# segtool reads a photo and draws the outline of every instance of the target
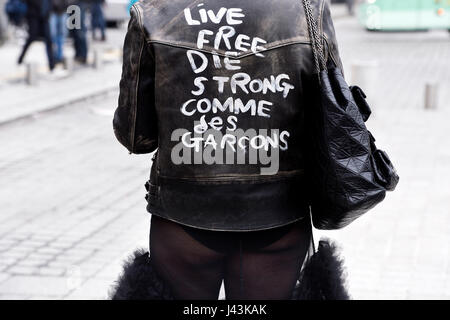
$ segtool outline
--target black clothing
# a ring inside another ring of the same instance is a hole
[[[131,153],[148,153],[158,149],[157,155],[152,167],[148,196],[148,212],[193,227],[211,230],[238,231],[261,230],[285,225],[309,215],[304,159],[304,109],[311,93],[308,89],[315,71],[308,28],[302,1],[294,0],[231,0],[227,1],[205,0],[202,4],[189,0],[141,0],[132,7],[128,32],[125,39],[119,102],[113,121],[115,136]],[[326,58],[341,66],[328,1],[313,1],[314,12],[326,50]],[[263,172],[267,167],[260,158],[255,162],[248,160],[253,151],[262,152],[255,141],[276,156],[269,162],[276,167],[274,171]],[[192,139],[199,136],[202,140],[196,153]],[[215,152],[211,152],[213,143],[205,144],[212,135],[216,144]],[[220,153],[232,156],[231,165]],[[214,158],[212,163],[207,163],[208,152]],[[237,139],[233,145],[223,138],[227,135],[227,139]],[[241,154],[245,163],[236,163]],[[239,131],[242,135],[237,144]]]
[[[287,226],[263,231],[241,232],[223,232],[184,227],[178,224],[153,215],[151,220],[150,241],[150,252],[153,267],[171,289],[174,299],[205,299],[214,300],[218,298],[221,285],[224,280],[226,299],[269,299],[284,300],[291,299],[302,265],[311,244],[311,225],[309,219],[300,220]]]
[[[28,6],[26,18],[28,29],[28,36],[18,60],[18,63],[21,64],[31,43],[35,41],[42,40],[45,42],[49,66],[50,70],[53,70],[55,64],[53,52],[53,47],[50,30],[49,21],[51,6],[50,0],[26,0],[27,6]]]

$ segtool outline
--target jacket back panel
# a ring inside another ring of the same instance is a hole
[[[173,1],[143,1],[137,7],[143,20],[142,24],[155,64],[155,99],[159,136],[166,138],[159,140],[158,161],[161,175],[168,177],[181,177],[197,179],[212,177],[253,177],[261,173],[261,167],[269,167],[259,158],[259,153],[269,149],[274,152],[271,160],[278,162],[267,175],[295,174],[303,168],[304,88],[303,82],[308,80],[313,70],[311,49],[302,2],[298,0],[196,1],[177,0]],[[224,149],[223,162],[216,149]],[[250,153],[257,159],[250,160]],[[205,160],[209,154],[213,159]],[[236,135],[236,140],[229,135]]]

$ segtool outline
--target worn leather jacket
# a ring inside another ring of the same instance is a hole
[[[211,230],[246,231],[267,229],[291,223],[309,215],[304,155],[305,120],[304,111],[313,94],[314,64],[305,14],[301,0],[169,0],[142,0],[133,6],[123,53],[123,66],[119,102],[113,121],[115,136],[132,154],[150,153],[156,150],[147,189],[148,212],[185,225]],[[327,62],[341,67],[328,0],[312,0],[313,9],[323,40]]]

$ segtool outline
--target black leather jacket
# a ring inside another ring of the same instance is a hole
[[[142,0],[133,6],[123,53],[123,69],[118,107],[113,122],[116,138],[133,154],[149,153],[158,150],[154,157],[148,189],[148,212],[186,225],[213,230],[245,231],[266,229],[287,224],[309,215],[306,191],[303,143],[305,123],[303,114],[312,93],[314,66],[305,13],[301,0],[169,0]],[[327,61],[341,67],[328,1],[324,0],[311,0],[323,38]]]

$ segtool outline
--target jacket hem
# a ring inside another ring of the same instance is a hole
[[[159,217],[179,224],[185,226],[198,229],[211,231],[234,232],[248,232],[268,230],[285,226],[302,220],[308,216],[306,215],[302,216],[289,221],[275,224],[271,224],[266,226],[262,226],[254,228],[245,228],[247,229],[242,228],[208,227],[200,225],[195,225],[184,222],[178,219],[170,218],[165,215],[160,213],[156,210],[152,209],[147,209],[148,213]]]
[[[147,197],[148,201],[147,212],[189,226],[212,230],[235,231],[244,231],[261,230],[273,228],[294,222],[308,215],[310,213],[304,176],[298,176],[277,181],[265,181],[261,183],[250,182],[209,184],[194,182],[188,183],[170,179],[159,179],[148,184],[154,188],[149,187]]]

